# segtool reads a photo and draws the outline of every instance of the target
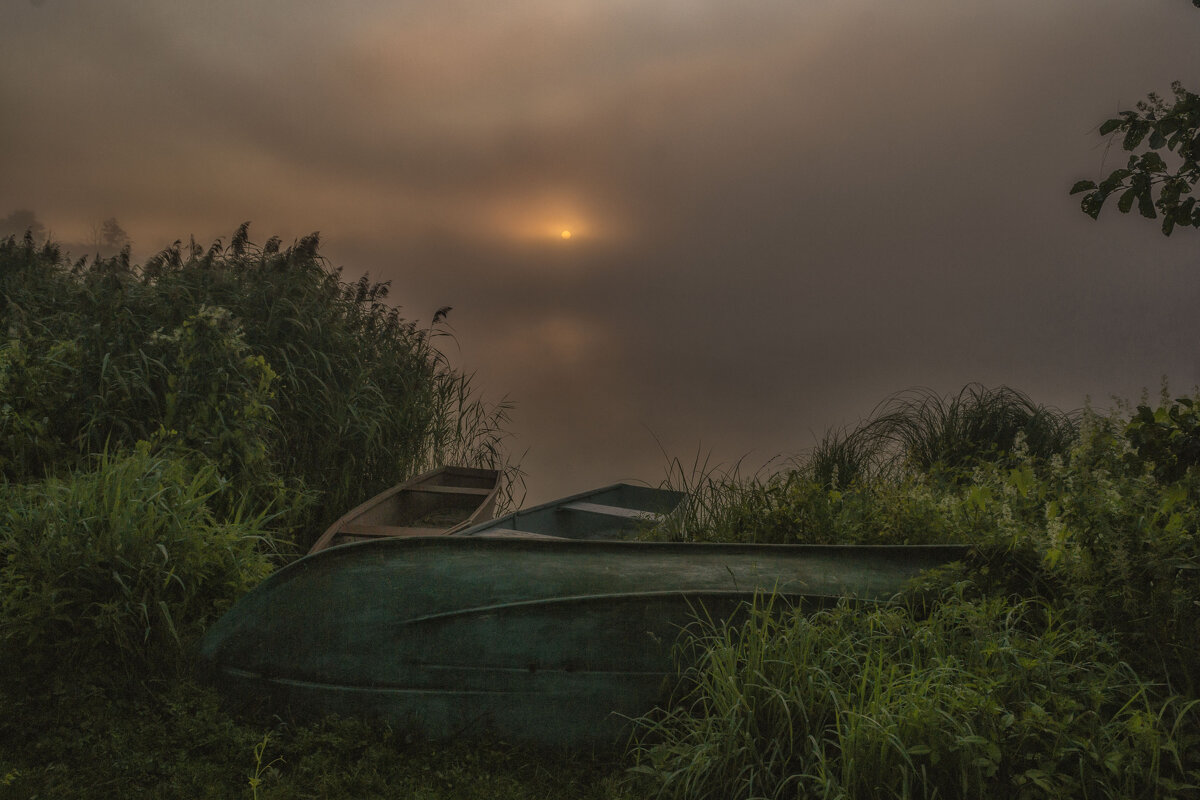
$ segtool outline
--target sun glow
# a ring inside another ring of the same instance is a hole
[[[610,245],[628,234],[624,219],[618,219],[608,210],[595,203],[586,201],[576,192],[565,190],[532,190],[485,199],[475,217],[479,220],[480,227],[490,235],[515,243],[538,246],[554,244],[564,251],[563,244],[596,246],[600,243]]]

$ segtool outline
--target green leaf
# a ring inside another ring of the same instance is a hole
[[[1096,184],[1094,181],[1086,180],[1082,180],[1076,182],[1072,187],[1070,191],[1071,195],[1084,191],[1096,189]]]
[[[1152,149],[1159,149],[1166,145],[1166,139],[1158,128],[1151,131],[1148,143]]]
[[[158,605],[162,618],[165,622],[172,639],[178,644],[182,643],[169,608],[165,601],[159,599]]]
[[[1138,195],[1138,204],[1139,212],[1144,218],[1155,219],[1157,215],[1153,200],[1151,188],[1146,185]]]
[[[1144,155],[1141,160],[1141,167],[1145,170],[1152,173],[1158,173],[1165,172],[1167,169],[1165,162],[1157,153],[1149,152]]]
[[[1131,124],[1122,143],[1123,150],[1133,150],[1139,146],[1145,137],[1149,130],[1149,124],[1143,121],[1139,121]]]
[[[1123,121],[1119,119],[1109,119],[1100,126],[1099,131],[1100,135],[1107,135],[1119,128]]]
[[[1107,195],[1116,190],[1133,172],[1128,169],[1123,168],[1114,171],[1098,185],[1098,189],[1102,194]]]
[[[1127,213],[1131,210],[1133,202],[1137,195],[1137,189],[1133,188],[1129,188],[1121,196],[1118,202],[1118,210],[1122,213]]]
[[[1189,218],[1197,204],[1197,197],[1189,197],[1178,206],[1177,212],[1180,217],[1179,221],[1183,224],[1189,224]]]

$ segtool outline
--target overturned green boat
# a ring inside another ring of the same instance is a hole
[[[757,593],[775,592],[793,602],[830,603],[847,596],[869,601],[889,598],[919,571],[964,557],[968,548],[956,546],[839,546],[682,544],[512,538],[443,537],[376,541],[328,549],[302,559],[279,571],[233,606],[203,638],[199,655],[206,674],[231,697],[268,702],[278,713],[307,716],[331,713],[381,718],[415,735],[434,739],[479,736],[551,746],[583,747],[616,745],[628,731],[628,721],[667,699],[672,688],[674,642],[698,613],[724,617]]]

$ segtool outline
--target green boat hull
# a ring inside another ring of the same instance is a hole
[[[549,746],[600,747],[618,744],[629,731],[629,721],[669,697],[674,671],[674,646],[681,630],[703,613],[722,618],[759,593],[775,592],[793,602],[829,603],[846,596],[869,601],[889,598],[921,570],[962,558],[968,548],[953,546],[898,547],[716,545],[469,538],[447,538],[378,541],[330,549],[294,562],[242,599],[211,629],[201,643],[200,659],[211,679],[234,698],[264,700],[283,713],[305,716],[333,713],[381,718],[431,740],[477,735]]]

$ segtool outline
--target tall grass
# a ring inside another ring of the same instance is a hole
[[[645,534],[642,538],[677,541],[785,544],[926,544],[962,542],[987,533],[963,498],[941,491],[914,476],[859,483],[841,489],[821,484],[802,461],[771,474],[769,464],[752,474],[742,474],[740,462],[730,470],[697,463],[689,473],[676,459],[663,486],[689,493],[679,509]]]
[[[57,674],[87,674],[93,679],[127,681],[159,676],[186,666],[186,647],[239,596],[272,571],[271,542],[262,515],[215,519],[208,502],[221,488],[221,480],[211,467],[195,471],[182,460],[152,455],[145,446],[125,456],[99,455],[92,470],[33,484],[0,486],[0,648],[10,681],[28,678],[37,682]]]
[[[509,467],[502,445],[509,406],[482,402],[468,376],[453,370],[434,344],[433,332],[401,317],[398,308],[386,302],[390,284],[362,278],[348,283],[320,255],[316,233],[282,252],[276,239],[257,249],[248,241],[246,225],[241,226],[226,249],[216,242],[202,257],[194,246],[185,256],[178,245],[150,260],[143,273],[170,291],[217,299],[245,324],[247,341],[279,375],[274,407],[283,437],[277,448],[280,473],[301,477],[305,485],[322,493],[317,508],[304,523],[307,530],[316,529],[381,489],[417,472],[447,463],[505,469]]]
[[[656,796],[679,798],[936,798],[1179,797],[1200,790],[1200,715],[1197,702],[1157,696],[1096,632],[1074,625],[1038,601],[968,600],[952,591],[926,619],[900,606],[864,608],[847,605],[814,613],[780,610],[766,597],[745,621],[704,623],[688,645],[682,695],[673,708],[640,719],[635,768]]]
[[[713,532],[728,530],[736,514],[735,497],[757,483],[767,467],[750,476],[741,473],[742,462],[738,461],[729,467],[711,463],[711,454],[702,456],[698,449],[690,465],[677,457],[668,457],[667,473],[660,487],[684,493],[683,499],[674,510],[641,535],[642,539],[660,541],[704,541],[713,538]]]
[[[942,473],[954,479],[967,478],[973,465],[1006,456],[1021,441],[1027,453],[1041,459],[1066,452],[1078,435],[1081,411],[1066,412],[1035,403],[1023,393],[1008,387],[988,388],[978,384],[968,384],[957,395],[943,396],[929,390],[918,389],[895,395],[879,405],[865,423],[850,431],[836,431],[827,435],[810,454],[805,467],[810,478],[827,487],[837,488],[893,477],[901,472]]]
[[[689,470],[677,459],[671,460],[664,485],[690,494],[680,512],[647,535],[676,540],[827,544],[831,543],[918,544],[974,540],[988,532],[970,519],[972,512],[955,487],[972,485],[976,468],[1047,462],[1068,452],[1078,436],[1083,412],[1062,412],[1036,404],[1020,392],[1004,387],[990,389],[972,383],[955,395],[945,397],[923,390],[899,394],[880,404],[872,417],[854,429],[831,430],[811,451],[771,472],[769,463],[752,474],[743,474],[740,462],[727,471],[696,458]]]

